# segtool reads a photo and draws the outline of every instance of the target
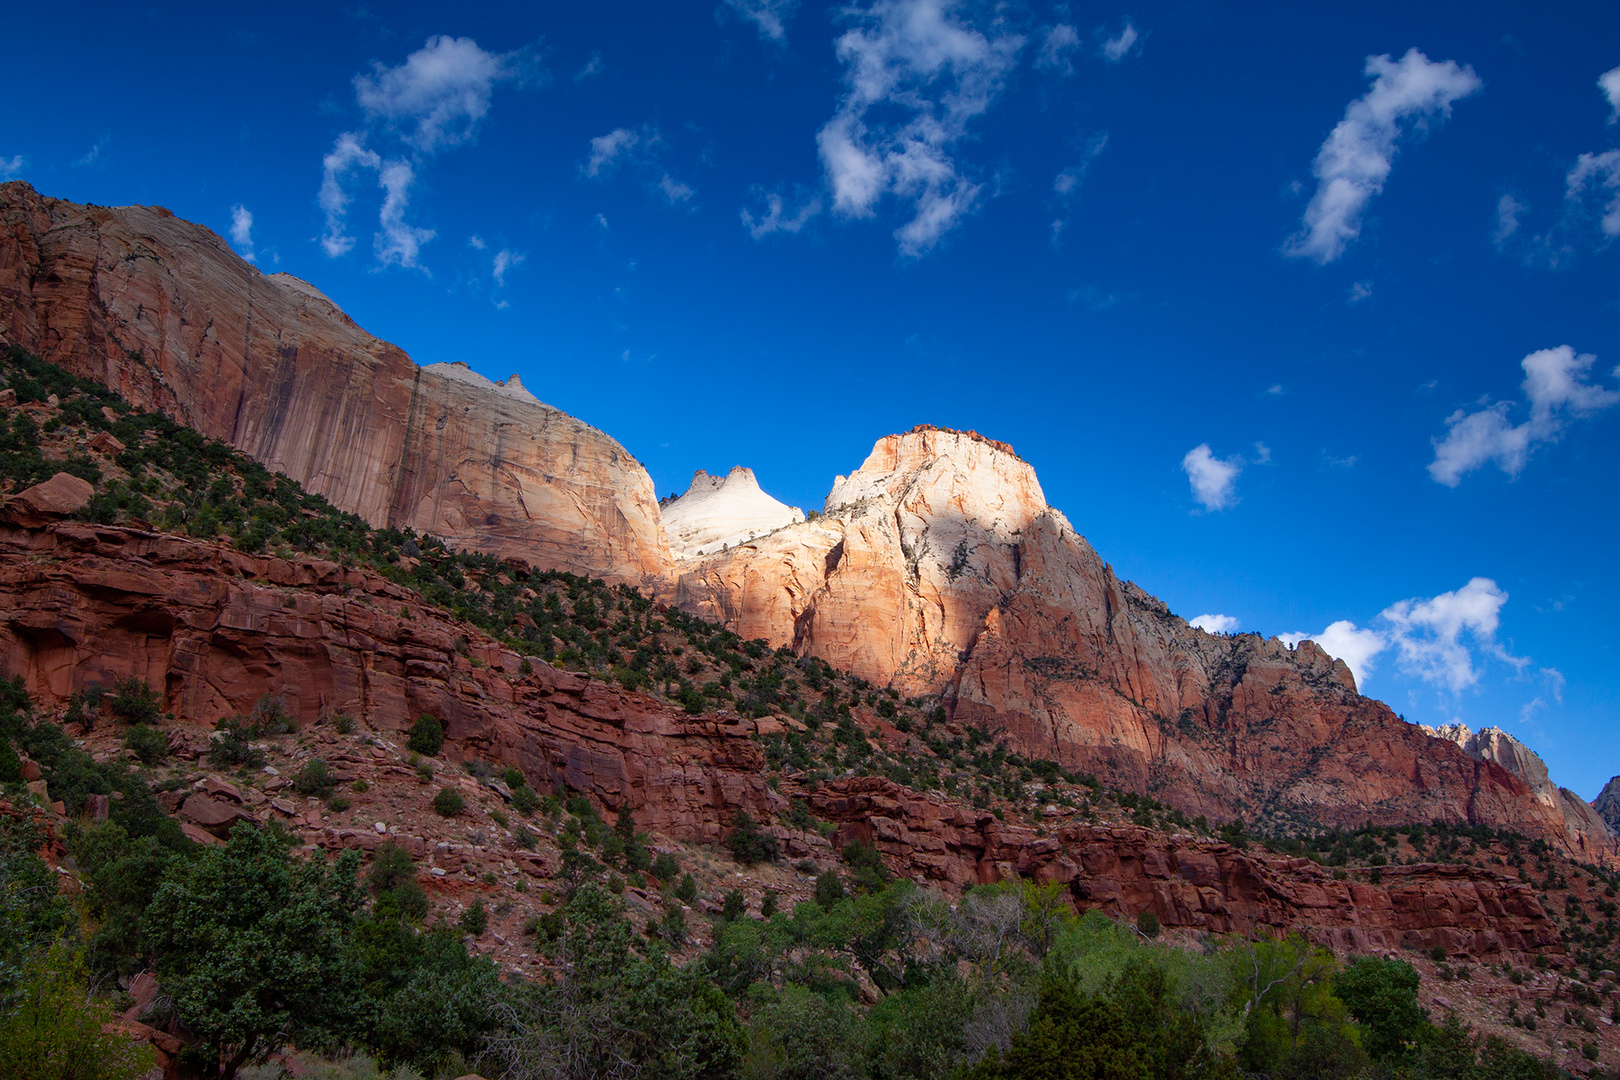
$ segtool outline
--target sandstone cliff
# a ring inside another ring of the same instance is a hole
[[[1211,635],[1194,628],[1130,582],[1121,582],[1061,513],[1048,506],[1032,469],[1007,447],[971,433],[921,428],[880,440],[860,470],[836,482],[821,517],[721,553],[682,561],[674,596],[680,606],[777,645],[787,645],[909,694],[940,694],[956,721],[1006,733],[1015,748],[1220,820],[1240,815],[1273,826],[1312,823],[1352,826],[1446,819],[1508,827],[1558,839],[1586,857],[1608,858],[1616,846],[1604,822],[1571,809],[1562,797],[1537,798],[1536,782],[1495,756],[1477,755],[1404,722],[1382,703],[1359,695],[1349,669],[1308,641],[1295,648],[1254,635]]]
[[[614,580],[650,582],[664,573],[670,559],[650,478],[635,459],[607,435],[532,398],[515,379],[494,385],[461,366],[418,367],[403,351],[364,332],[314,287],[287,274],[266,275],[241,259],[215,234],[157,207],[102,208],[43,197],[23,182],[0,184],[0,336],[82,375],[105,383],[136,405],[163,410],[191,428],[228,442],[376,526],[411,527],[463,547]]]
[[[1455,743],[1474,758],[1499,764],[1526,782],[1539,803],[1562,814],[1570,832],[1602,836],[1604,832],[1613,830],[1613,823],[1598,809],[1582,800],[1573,792],[1555,785],[1550,779],[1545,761],[1507,732],[1497,727],[1487,727],[1476,733],[1463,724],[1451,724],[1435,728],[1423,726],[1424,733]]]
[[[751,469],[737,466],[724,477],[712,476],[698,469],[686,493],[661,504],[662,520],[676,558],[687,558],[715,552],[805,520],[803,511],[787,506],[764,492]]]
[[[877,777],[854,777],[800,791],[791,780],[768,786],[759,735],[781,733],[782,721],[721,714],[690,716],[651,698],[524,660],[376,574],[317,560],[250,557],[225,546],[136,529],[64,522],[31,527],[0,511],[0,657],[46,708],[61,707],[73,689],[135,675],[162,689],[164,705],[179,717],[170,738],[186,741],[185,728],[249,709],[264,693],[276,693],[304,723],[343,710],[373,730],[398,732],[420,711],[445,719],[448,756],[516,766],[541,789],[561,784],[612,808],[629,806],[638,826],[671,839],[712,843],[723,836],[740,808],[768,823],[781,820],[793,794],[839,828],[834,837],[769,824],[791,857],[830,857],[832,846],[859,839],[874,843],[892,871],[953,892],[972,883],[1019,879],[1061,883],[1080,909],[1098,907],[1122,917],[1150,909],[1168,926],[1241,933],[1299,931],[1338,950],[1365,951],[1419,947],[1479,958],[1563,949],[1557,929],[1529,885],[1491,867],[1427,864],[1385,869],[1386,881],[1344,880],[1311,861],[1240,850],[1219,841],[1129,826],[1054,819],[1039,830]],[[332,847],[373,846],[371,830],[337,830],[290,803],[258,807],[258,816],[293,815],[313,841]],[[252,814],[203,785],[178,808],[187,822],[226,826]],[[436,864],[459,870],[463,857],[442,843]],[[314,736],[332,742],[327,725]]]
[[[1605,786],[1590,806],[1614,829],[1620,832],[1620,777],[1613,777]]]

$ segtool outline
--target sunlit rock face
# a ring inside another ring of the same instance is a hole
[[[764,493],[751,469],[737,465],[725,477],[713,476],[699,469],[685,494],[662,504],[662,520],[674,557],[688,559],[720,551],[806,520],[800,508],[788,506]]]
[[[1400,720],[1385,704],[1361,695],[1347,666],[1307,640],[1296,648],[1257,634],[1211,635],[1193,627],[1135,584],[1121,581],[1062,513],[1048,506],[1032,467],[1005,445],[968,432],[921,428],[880,439],[860,469],[835,481],[819,518],[679,564],[675,603],[777,646],[788,646],[906,694],[939,695],[954,722],[1004,733],[1015,749],[1159,798],[1187,812],[1224,820],[1239,816],[1275,827],[1410,823],[1439,819],[1484,823],[1553,838],[1588,857],[1609,857],[1615,838],[1596,814],[1584,813],[1504,744],[1494,753],[1477,752]]]
[[[515,377],[495,384],[457,363],[420,367],[400,349],[363,331],[314,286],[286,274],[266,275],[237,256],[219,236],[157,207],[103,208],[42,197],[25,183],[0,184],[0,323],[6,339],[113,388],[134,404],[165,411],[180,422],[226,442],[377,526],[408,527],[440,536],[454,545],[611,580],[650,584],[667,573],[670,561],[651,480],[642,466],[613,438],[535,399]]]

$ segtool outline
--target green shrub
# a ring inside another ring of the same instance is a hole
[[[424,756],[433,757],[438,755],[444,742],[444,727],[437,718],[429,714],[422,714],[410,729],[407,745],[409,749]]]
[[[320,758],[312,758],[293,777],[293,786],[301,794],[308,797],[329,798],[336,789],[336,780],[326,762]]]
[[[114,694],[106,698],[106,705],[116,715],[133,724],[153,724],[162,717],[162,702],[157,693],[142,680],[132,677],[118,683]]]
[[[674,855],[668,852],[660,852],[653,860],[650,867],[650,872],[657,880],[666,885],[680,872],[680,862]]]
[[[738,862],[751,866],[759,862],[774,861],[779,857],[779,845],[776,837],[761,830],[753,818],[744,810],[739,810],[734,819],[734,829],[724,842]]]
[[[476,937],[482,936],[487,928],[488,915],[482,898],[475,900],[461,915],[459,921],[460,928],[466,933]]]
[[[527,786],[514,787],[512,793],[512,805],[515,811],[525,817],[532,817],[541,804],[539,797]]]
[[[465,800],[459,792],[450,788],[441,788],[433,801],[433,807],[436,813],[445,818],[455,817],[465,809]]]
[[[695,879],[691,873],[684,873],[674,890],[674,895],[679,899],[688,904],[696,903],[698,893]]]
[[[125,733],[124,746],[135,753],[138,760],[147,765],[152,765],[161,761],[168,755],[168,739],[162,732],[143,723],[137,723]]]
[[[252,745],[252,737],[245,720],[237,715],[221,721],[218,730],[224,734],[213,740],[210,757],[216,767],[253,767],[264,764],[264,754]]]
[[[836,869],[829,868],[817,877],[814,898],[816,903],[826,911],[830,910],[847,895],[840,876]]]
[[[1160,932],[1160,921],[1155,913],[1150,910],[1145,910],[1139,913],[1136,923],[1138,929],[1142,935],[1150,939],[1157,938]]]

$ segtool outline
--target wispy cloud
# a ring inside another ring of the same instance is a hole
[[[1364,209],[1382,190],[1391,169],[1403,126],[1421,128],[1449,117],[1453,103],[1479,91],[1484,85],[1471,68],[1451,61],[1433,62],[1414,47],[1396,62],[1387,55],[1369,56],[1364,72],[1374,81],[1368,93],[1352,102],[1319,151],[1312,169],[1320,184],[1304,214],[1302,228],[1283,246],[1286,254],[1327,264],[1341,257],[1347,245],[1360,234]]]
[[[1074,75],[1074,66],[1071,58],[1081,45],[1081,36],[1074,26],[1064,23],[1057,23],[1046,30],[1036,57],[1035,66],[1039,69],[1065,78]]]
[[[1105,60],[1114,63],[1122,61],[1131,51],[1139,39],[1139,32],[1128,19],[1122,29],[1116,34],[1107,38],[1102,45],[1101,52]]]
[[[1523,422],[1515,425],[1509,418],[1514,403],[1500,402],[1470,411],[1459,409],[1448,417],[1445,437],[1432,439],[1436,456],[1427,469],[1434,480],[1456,488],[1465,474],[1492,461],[1511,478],[1519,475],[1532,451],[1539,445],[1558,440],[1571,420],[1589,416],[1620,403],[1620,393],[1586,381],[1596,358],[1591,354],[1577,354],[1570,345],[1536,351],[1520,362],[1526,376],[1522,384],[1530,416]],[[1620,379],[1620,367],[1611,374]]]
[[[1611,108],[1611,114],[1607,122],[1612,125],[1620,120],[1620,66],[1606,72],[1599,77],[1597,84]]]
[[[753,239],[758,240],[775,233],[796,234],[823,209],[820,196],[801,192],[796,193],[796,207],[790,211],[782,194],[755,188],[753,196],[764,204],[763,211],[757,215],[746,208],[740,211],[741,220]]]
[[[1582,153],[1566,178],[1566,200],[1572,208],[1582,207],[1590,194],[1597,194],[1600,199],[1607,198],[1599,224],[1603,235],[1610,239],[1620,236],[1620,150],[1610,150],[1602,153]]]
[[[1208,511],[1220,511],[1236,501],[1235,482],[1244,465],[1243,457],[1237,456],[1221,459],[1215,457],[1208,443],[1203,443],[1191,450],[1183,457],[1182,468],[1188,477],[1193,497]]]
[[[409,220],[410,199],[421,167],[438,152],[473,141],[490,110],[495,87],[505,81],[521,85],[540,80],[545,75],[530,47],[500,54],[485,51],[471,39],[434,35],[396,67],[374,61],[371,71],[353,76],[353,88],[366,123],[364,129],[340,133],[323,159],[323,177],[318,199],[326,220],[320,243],[329,257],[340,257],[353,249],[356,239],[347,232],[347,217],[353,199],[348,186],[354,176],[372,173],[382,194],[372,246],[379,265],[421,269],[420,248],[436,237],[434,230],[414,225]],[[395,147],[405,151],[389,157],[366,145],[372,138],[383,144],[397,139]]]
[[[636,130],[618,128],[590,140],[588,157],[580,166],[580,175],[592,179],[604,179],[622,169],[629,169],[642,176],[652,190],[659,192],[672,206],[690,201],[697,193],[692,186],[676,178],[666,165],[669,147],[656,127],[648,125]]]
[[[1373,297],[1373,287],[1371,281],[1359,281],[1352,284],[1347,293],[1346,304],[1355,305]]]
[[[321,239],[322,248],[330,258],[346,254],[354,247],[355,239],[346,233],[346,216],[351,200],[344,185],[345,178],[357,169],[380,170],[382,162],[379,155],[364,147],[364,133],[345,132],[339,136],[333,148],[323,159],[323,180],[317,200],[325,215],[326,226]]]
[[[111,140],[111,134],[104,134],[90,149],[87,153],[72,163],[76,167],[89,167],[97,163]]]
[[[884,196],[891,195],[911,206],[912,218],[894,233],[902,256],[917,257],[932,249],[977,204],[983,185],[973,182],[953,157],[954,149],[997,97],[1025,39],[1015,33],[988,34],[959,20],[952,0],[876,0],[866,7],[852,9],[849,17],[858,25],[838,38],[836,52],[845,69],[845,93],[833,118],[817,134],[818,147],[835,211],[852,219],[871,216]]]
[[[232,220],[230,232],[231,241],[237,248],[242,257],[249,262],[256,261],[252,236],[253,216],[241,203],[231,207]]]
[[[1051,241],[1056,246],[1068,227],[1074,201],[1078,198],[1086,176],[1095,160],[1104,152],[1108,143],[1108,132],[1100,132],[1087,139],[1079,161],[1061,170],[1054,178],[1052,189],[1058,215],[1051,223]]]
[[[502,248],[493,258],[492,279],[497,288],[503,288],[506,283],[506,275],[513,268],[523,263],[526,259],[526,254]]]
[[[0,158],[0,182],[8,181],[14,178],[27,167],[28,160],[24,155],[18,154],[9,159]]]
[[[1511,194],[1504,194],[1499,198],[1497,206],[1496,224],[1492,234],[1493,244],[1499,251],[1519,229],[1521,216],[1529,208]]]
[[[587,80],[601,73],[604,67],[603,59],[600,53],[593,51],[589,58],[573,76],[573,81],[577,83]]]
[[[745,19],[754,23],[761,37],[774,42],[784,42],[786,37],[786,24],[796,12],[799,6],[799,0],[723,0],[722,10],[728,10]]]

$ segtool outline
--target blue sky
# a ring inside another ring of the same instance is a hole
[[[10,14],[9,105],[0,121],[0,173],[61,197],[105,204],[156,203],[211,226],[264,267],[311,280],[368,329],[426,362],[462,360],[497,380],[515,372],[543,399],[610,432],[647,464],[661,493],[683,489],[693,470],[751,465],[769,492],[808,509],[884,435],[923,422],[975,429],[1013,444],[1036,468],[1048,496],[1116,567],[1187,616],[1223,616],[1234,629],[1320,635],[1363,670],[1363,687],[1414,721],[1501,725],[1546,756],[1555,778],[1589,799],[1620,765],[1620,656],[1614,644],[1620,444],[1620,9],[1597,4],[1099,5],[892,0],[833,6],[787,0],[601,3],[447,7],[265,4],[263,16],[214,4],[23,6]]]

